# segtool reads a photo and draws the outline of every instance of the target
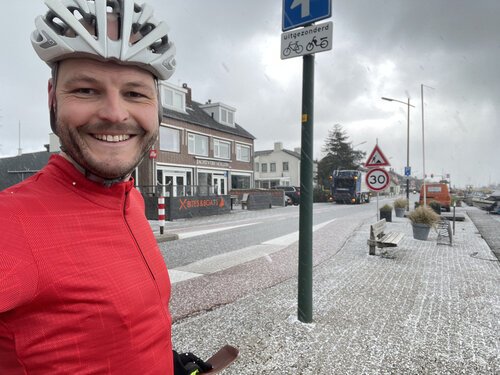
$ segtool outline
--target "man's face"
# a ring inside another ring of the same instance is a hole
[[[158,100],[155,82],[151,73],[134,67],[96,61],[89,59],[68,59],[60,62],[55,89],[49,82],[49,102],[53,104],[56,112],[56,127],[64,152],[85,169],[95,175],[107,179],[114,179],[126,175],[132,171],[155,141],[158,133]]]

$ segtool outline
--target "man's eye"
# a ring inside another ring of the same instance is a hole
[[[74,90],[75,93],[87,95],[94,94],[95,92],[95,90],[90,88],[79,88]]]
[[[134,98],[140,98],[145,97],[145,95],[138,92],[135,92],[131,91],[133,92],[129,92],[128,91],[127,96]]]

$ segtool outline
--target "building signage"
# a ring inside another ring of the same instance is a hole
[[[205,159],[197,159],[196,161],[198,165],[208,166],[215,167],[225,168],[229,168],[229,163],[220,161],[209,160]]]
[[[181,198],[179,200],[179,210],[187,210],[192,208],[215,207],[223,208],[225,205],[225,201],[223,197],[216,198],[205,199]]]

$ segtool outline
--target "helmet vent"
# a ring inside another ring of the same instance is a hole
[[[55,31],[57,34],[62,35],[67,35],[69,30],[71,30],[72,29],[55,14],[54,13],[50,13],[47,17],[47,22],[51,29]],[[73,37],[76,33],[72,32],[73,35],[68,35]]]
[[[83,22],[84,17],[80,11],[76,8],[68,8],[73,15],[79,22]]]

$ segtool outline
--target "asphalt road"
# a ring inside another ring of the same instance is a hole
[[[298,249],[299,207],[284,207],[258,211],[235,210],[232,214],[192,219],[168,223],[165,230],[179,235],[179,240],[160,243],[161,250],[168,266],[172,285],[171,313],[174,321],[229,303],[257,290],[262,290],[296,276],[298,261]],[[374,198],[371,203],[360,205],[314,204],[313,243],[313,266],[321,264],[335,255],[344,245],[353,232],[366,222],[376,220],[377,202]],[[380,198],[379,206],[391,200]]]
[[[166,224],[166,233],[174,233],[179,236],[179,240],[160,243],[160,249],[170,270],[187,265],[197,261],[269,242],[279,239],[284,245],[288,245],[298,239],[299,223],[299,206],[289,206],[257,211],[249,211],[238,209],[229,214],[211,217],[189,219]],[[313,205],[313,230],[318,229],[324,224],[353,215],[372,213],[376,216],[376,198],[371,203],[360,205],[340,205],[328,203],[319,203]],[[380,198],[379,205],[387,201]]]

